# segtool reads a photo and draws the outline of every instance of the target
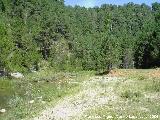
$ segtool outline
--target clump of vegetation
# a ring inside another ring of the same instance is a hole
[[[149,80],[148,84],[145,85],[145,90],[147,91],[156,92],[160,92],[160,80],[158,79],[150,79],[150,82]]]
[[[145,76],[141,75],[139,77],[138,75],[138,80],[146,80],[147,78]]]
[[[123,98],[129,99],[134,101],[140,99],[141,96],[142,98],[142,93],[138,91],[137,92],[129,90],[125,90],[127,91],[122,92],[120,96]]]

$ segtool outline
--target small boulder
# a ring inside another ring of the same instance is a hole
[[[42,96],[40,96],[36,98],[41,99],[42,99]]]
[[[1,109],[0,112],[1,113],[5,113],[7,111],[5,109]]]
[[[33,104],[34,102],[34,100],[29,101],[30,104]]]
[[[15,73],[11,73],[11,75],[10,73],[11,77],[18,78],[23,78],[25,76],[21,73],[17,72]]]
[[[38,71],[35,70],[31,70],[32,73],[36,73]]]
[[[45,101],[41,101],[42,105],[43,104],[47,103]]]

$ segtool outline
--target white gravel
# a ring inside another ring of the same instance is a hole
[[[114,93],[114,91],[112,87],[109,87],[105,88],[105,89],[98,84],[96,83],[106,84],[109,82],[116,80],[118,80],[118,78],[114,77],[100,76],[96,76],[87,81],[84,81],[82,84],[82,91],[77,94],[74,96],[69,96],[62,99],[61,99],[57,105],[51,108],[49,108],[43,111],[42,112],[39,116],[32,119],[33,120],[66,120],[77,119],[81,117],[85,111],[86,111],[95,107],[106,104],[110,101],[113,101],[117,99],[117,97]]]

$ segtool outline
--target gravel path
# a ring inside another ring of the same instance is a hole
[[[89,80],[85,81],[81,84],[83,90],[74,96],[69,96],[64,98],[59,101],[57,105],[52,108],[49,108],[43,111],[39,116],[32,119],[33,120],[78,120],[83,114],[87,110],[95,108],[101,105],[107,104],[108,102],[116,100],[117,98],[112,87],[102,87],[102,85],[107,85],[118,80],[119,79],[115,77],[99,76],[95,76],[97,77],[93,77]],[[75,84],[75,82],[71,83],[69,84]]]

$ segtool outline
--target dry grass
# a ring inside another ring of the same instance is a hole
[[[97,120],[108,120],[106,119],[113,120],[120,120],[118,119],[129,120],[133,119],[138,120],[149,120],[153,119],[157,120],[160,119],[160,75],[160,71],[159,69],[149,70],[126,70],[122,69],[124,70],[114,70],[108,75],[111,76],[122,77],[124,78],[120,81],[115,81],[115,83],[110,84],[106,86],[104,85],[101,87],[112,87],[114,88],[114,92],[117,97],[117,99],[116,100],[102,106],[100,106],[95,109],[88,110],[83,116],[80,120],[92,120],[90,119]]]

